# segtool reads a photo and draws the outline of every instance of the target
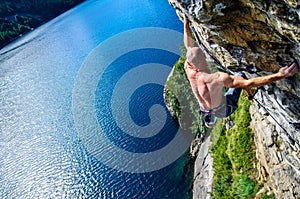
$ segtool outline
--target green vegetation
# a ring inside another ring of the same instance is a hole
[[[181,47],[181,56],[174,66],[173,71],[165,85],[165,99],[166,105],[170,107],[170,109],[174,111],[173,116],[175,120],[179,122],[181,127],[185,130],[190,130],[194,133],[199,135],[207,130],[207,129],[202,122],[200,118],[199,111],[199,104],[194,96],[188,80],[184,70],[184,66],[186,51],[185,47]],[[211,71],[217,71],[217,67],[215,67],[213,63],[208,62],[207,64]]]
[[[5,0],[0,2],[0,48],[7,44],[14,39],[23,34],[35,28],[45,22],[57,16],[67,10],[85,0],[46,0],[42,1],[34,0]]]
[[[198,103],[192,92],[190,85],[185,73],[184,68],[186,50],[183,46],[181,49],[181,56],[179,60],[175,63],[173,71],[165,85],[165,99],[166,105],[170,107],[174,111],[173,116],[176,121],[179,121],[181,127],[186,130],[190,130],[195,133],[199,134],[202,127],[201,122],[199,118],[199,112],[198,114],[199,107]]]
[[[249,112],[250,103],[246,97],[242,95],[239,101],[239,107],[232,116],[235,123],[234,127],[228,130],[225,129],[221,119],[212,132],[212,141],[213,143],[212,150],[214,161],[214,181],[213,188],[214,192],[213,195],[215,199],[228,198],[235,198],[244,199],[253,198],[262,186],[259,182],[256,181],[254,177],[256,172],[253,165],[256,163],[253,133],[249,127],[251,119]],[[260,197],[263,198],[274,198],[274,195],[267,196],[266,194]]]
[[[217,199],[237,198],[242,199],[254,198],[257,192],[261,189],[263,185],[255,180],[256,171],[254,167],[256,163],[255,152],[254,136],[250,128],[249,128],[251,120],[249,112],[250,103],[246,96],[243,93],[239,101],[239,107],[232,116],[235,124],[231,129],[226,130],[225,125],[226,120],[219,119],[217,124],[211,132],[211,137],[212,143],[211,150],[213,154],[214,162],[213,168],[214,170],[213,197]],[[174,111],[173,116],[180,124],[181,127],[188,130],[191,130],[199,135],[207,131],[203,126],[200,120],[198,112],[199,107],[197,101],[194,97],[185,73],[184,68],[185,57],[186,49],[182,48],[182,55],[174,67],[173,72],[170,76],[165,86],[166,93],[165,98],[166,103],[169,108]],[[269,195],[264,194],[259,197],[262,198],[274,198],[274,194]],[[216,70],[216,67],[211,66],[211,70]]]

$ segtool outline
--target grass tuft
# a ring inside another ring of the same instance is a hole
[[[253,166],[256,160],[255,158],[254,137],[250,127],[251,118],[249,112],[250,103],[246,97],[242,95],[239,101],[238,106],[239,106],[232,116],[235,126],[227,131],[221,121],[218,128],[214,128],[212,133],[213,141],[212,139],[213,145],[212,150],[214,161],[213,169],[214,168],[213,198],[217,199],[226,198],[234,198],[247,199],[253,198],[261,186],[252,176],[255,176],[256,171]]]
[[[254,178],[256,171],[253,165],[256,165],[255,149],[254,136],[250,128],[249,128],[251,120],[249,112],[250,103],[246,96],[242,92],[242,94],[239,100],[238,107],[232,116],[235,124],[233,128],[226,130],[225,125],[226,120],[219,119],[211,134],[212,145],[210,149],[213,155],[214,161],[213,167],[214,171],[213,193],[212,194],[213,198],[218,199],[239,198],[243,199],[254,198],[256,194],[263,185],[257,182]],[[174,66],[173,73],[169,78],[165,86],[166,93],[165,98],[166,103],[173,112],[173,117],[180,123],[182,117],[185,115],[184,121],[190,121],[190,124],[182,124],[187,127],[187,129],[199,134],[204,133],[208,130],[202,126],[203,124],[199,117],[198,111],[199,107],[197,101],[194,97],[184,70],[185,54],[185,50],[183,47],[182,56]],[[274,194],[269,195],[265,194],[260,197],[263,198],[274,198]],[[183,112],[188,112],[187,114]]]

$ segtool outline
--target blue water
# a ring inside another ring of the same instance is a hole
[[[0,50],[0,198],[135,198],[142,198],[159,199],[163,198],[180,199],[191,198],[191,173],[185,166],[187,155],[185,154],[172,163],[162,168],[146,172],[127,172],[116,169],[99,160],[95,154],[89,150],[78,129],[92,129],[93,125],[79,126],[73,113],[76,108],[76,90],[79,74],[87,61],[101,43],[118,34],[128,30],[147,27],[159,27],[182,32],[182,22],[179,21],[174,9],[168,4],[167,0],[141,0],[137,2],[130,0],[91,0],[82,4],[47,23],[4,48]],[[105,136],[119,148],[136,154],[149,153],[161,149],[173,139],[177,132],[177,125],[173,122],[164,105],[163,98],[163,85],[152,83],[146,84],[136,89],[124,107],[128,104],[131,120],[139,126],[145,127],[150,124],[152,119],[149,115],[149,110],[154,103],[160,105],[166,111],[166,121],[161,130],[152,136],[136,137],[124,132],[115,120],[111,106],[111,99],[119,80],[128,72],[144,64],[151,63],[158,63],[171,68],[178,58],[178,54],[161,49],[146,48],[132,51],[118,57],[107,67],[96,85],[93,99],[95,103],[91,105],[95,110],[95,117]],[[123,107],[122,101],[117,112],[122,119]],[[115,154],[106,154],[112,158],[119,157]],[[81,104],[77,106],[84,111],[85,105]],[[161,72],[150,74],[156,78]],[[137,76],[142,79],[150,73]],[[125,161],[121,158],[114,161],[120,162]],[[95,133],[89,142],[94,141]],[[103,155],[104,151],[96,151]],[[90,79],[86,78],[87,86]],[[125,126],[131,127],[125,121]],[[92,116],[87,113],[86,118]],[[93,74],[93,70],[88,73]],[[146,133],[137,131],[141,134]]]
[[[140,153],[151,152],[163,147],[172,140],[177,132],[178,127],[173,121],[169,114],[167,118],[166,124],[160,132],[150,138],[139,138],[133,137],[123,132],[116,123],[111,120],[112,116],[110,109],[106,108],[110,105],[110,101],[101,99],[111,96],[115,85],[124,73],[135,67],[144,63],[159,63],[167,65],[174,62],[174,60],[178,60],[178,55],[172,54],[161,50],[149,49],[144,49],[142,50],[134,51],[118,58],[116,61],[111,64],[111,68],[117,68],[117,71],[113,71],[114,81],[112,81],[108,84],[105,83],[106,79],[111,77],[112,74],[108,75],[104,75],[99,84],[104,84],[108,92],[103,92],[99,86],[96,93],[97,99],[96,105],[97,109],[98,117],[101,118],[103,114],[109,115],[105,118],[109,120],[101,119],[100,125],[105,129],[108,122],[111,124],[106,131],[108,135],[118,147],[121,147],[125,142],[127,147],[122,147],[129,151]],[[137,125],[145,126],[151,123],[148,111],[153,104],[159,104],[164,106],[163,93],[163,85],[153,84],[145,84],[136,90],[129,101],[129,106],[132,119]],[[124,63],[128,63],[128,65],[124,67]],[[112,127],[115,131],[109,131]]]

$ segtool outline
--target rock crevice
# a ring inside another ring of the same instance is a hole
[[[281,68],[294,62],[300,63],[300,2],[293,0],[272,0],[268,1],[248,0],[225,0],[221,2],[216,0],[169,0],[170,4],[175,8],[180,19],[185,13],[191,22],[194,33],[198,35],[200,46],[210,55],[228,72],[233,73],[239,71],[244,71],[248,78],[265,75],[276,72]],[[300,156],[299,152],[300,134],[300,74],[296,76],[280,80],[275,83],[260,88],[255,96],[250,109],[252,120],[252,128],[255,133],[256,153],[259,164],[259,179],[268,183],[264,188],[273,190],[277,198],[300,198]]]

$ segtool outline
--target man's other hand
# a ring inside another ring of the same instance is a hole
[[[298,73],[298,67],[296,63],[295,62],[293,63],[289,66],[286,66],[280,69],[279,72],[280,73],[285,77],[289,77],[293,76]]]

